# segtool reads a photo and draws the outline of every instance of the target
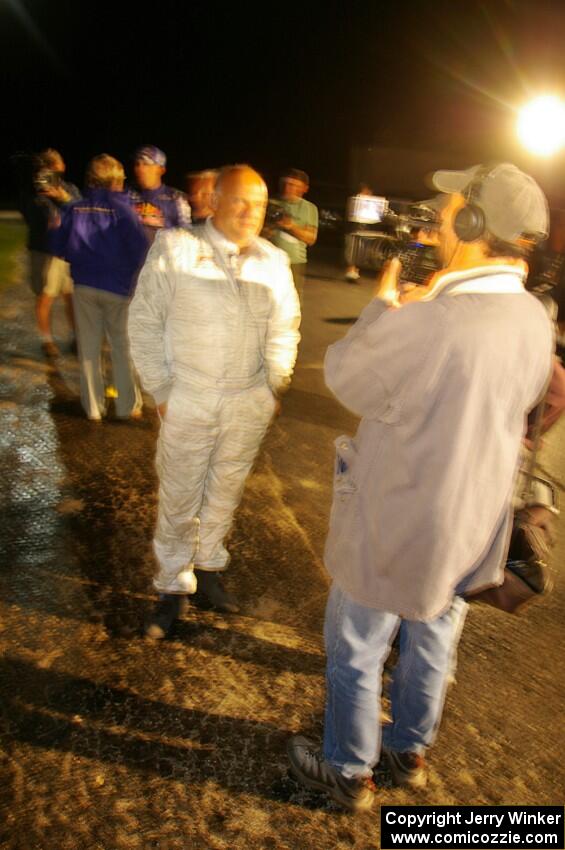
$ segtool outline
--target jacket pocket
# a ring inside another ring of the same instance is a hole
[[[358,489],[357,481],[355,476],[357,463],[357,451],[353,439],[346,435],[342,435],[335,440],[336,453],[335,457],[334,480],[334,496],[339,497],[345,497],[350,494],[356,493]]]
[[[359,458],[354,441],[344,434],[335,440],[336,453],[335,457],[334,488],[328,534],[325,547],[325,562],[328,569],[334,577],[355,568],[358,558],[358,553],[362,538],[359,490]]]

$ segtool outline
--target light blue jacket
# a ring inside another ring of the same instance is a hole
[[[378,298],[368,305],[346,337],[328,349],[325,364],[326,383],[341,402],[363,419],[354,440],[344,436],[336,441],[337,454],[333,504],[325,554],[326,567],[335,580],[357,602],[417,620],[431,620],[447,608],[457,587],[477,588],[501,583],[508,540],[511,498],[526,414],[538,401],[549,378],[553,346],[552,326],[542,305],[525,290],[515,266],[489,265],[462,273],[451,273],[440,277],[429,299],[391,310]]]

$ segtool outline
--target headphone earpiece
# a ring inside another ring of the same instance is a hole
[[[488,178],[493,169],[493,165],[481,167],[475,175],[473,180],[465,192],[465,206],[460,209],[456,215],[453,224],[453,229],[459,240],[466,242],[472,242],[482,237],[486,230],[486,221],[484,213],[478,202],[484,181]]]
[[[469,202],[457,212],[453,224],[454,232],[461,241],[466,242],[471,242],[477,240],[484,234],[486,227],[485,215],[482,209],[474,203]]]

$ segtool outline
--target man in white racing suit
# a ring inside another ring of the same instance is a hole
[[[132,356],[145,390],[154,396],[161,420],[156,462],[160,481],[158,517],[154,545],[158,568],[153,584],[161,596],[146,633],[153,638],[165,637],[188,594],[195,592],[197,583],[212,605],[224,611],[239,611],[235,598],[224,590],[218,574],[226,568],[230,557],[223,543],[243,491],[245,482],[268,425],[278,406],[278,396],[289,382],[295,362],[299,337],[300,308],[286,254],[258,236],[263,224],[268,189],[259,174],[244,164],[224,168],[216,184],[213,216],[194,234],[180,229],[159,231],[141,272],[128,319]]]

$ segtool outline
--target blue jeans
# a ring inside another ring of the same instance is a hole
[[[395,614],[363,606],[355,602],[334,583],[331,589],[326,609],[325,638],[327,657],[327,687],[324,738],[324,758],[346,777],[367,777],[380,757],[380,700],[383,667],[397,631],[400,639],[399,659],[394,671],[391,690],[392,723],[383,729],[383,742],[386,747],[401,752],[409,751],[421,753],[432,743],[440,723],[447,683],[452,672],[454,655],[460,635],[462,618],[466,610],[466,603],[456,598],[453,606],[433,621],[423,622],[405,620]]]

